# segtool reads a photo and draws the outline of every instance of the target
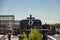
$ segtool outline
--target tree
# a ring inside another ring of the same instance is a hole
[[[21,40],[28,40],[25,32],[23,32],[22,35]]]
[[[29,34],[29,38],[27,39],[32,40],[42,40],[42,38],[40,32],[36,29],[31,29],[30,33]]]

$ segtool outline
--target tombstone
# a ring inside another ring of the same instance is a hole
[[[49,25],[48,24],[44,24],[43,26],[42,24],[42,29],[43,29],[45,30],[42,30],[43,38],[43,40],[48,40],[47,37],[47,32],[49,31],[48,27],[49,29]],[[46,29],[47,29],[47,30],[46,31]]]
[[[36,20],[34,16],[33,18],[31,14],[29,18],[28,16],[27,19],[24,19],[20,21],[20,26],[21,32],[25,32],[26,30],[27,34],[30,32],[28,30],[27,32],[26,29],[35,28],[33,27],[37,26],[37,28],[41,29],[41,24],[42,26],[41,20],[37,19]]]

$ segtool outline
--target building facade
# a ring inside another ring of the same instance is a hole
[[[4,34],[2,33],[6,34],[9,29],[12,30],[14,27],[14,15],[0,15],[0,34]]]
[[[20,32],[20,20],[15,20],[15,25],[13,34],[16,35],[18,35]]]

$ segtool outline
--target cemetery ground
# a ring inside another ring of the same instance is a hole
[[[6,35],[0,35],[0,40],[2,39],[3,40],[8,40],[8,36]],[[54,35],[49,35],[51,36],[57,40],[60,40],[60,35],[56,34]],[[11,40],[18,40],[20,39],[16,36],[11,35]]]
[[[6,35],[0,35],[0,40],[8,40],[8,36]],[[19,40],[17,36],[15,36],[11,35],[11,40]]]
[[[60,35],[56,34],[54,35],[50,35],[53,37],[57,40],[60,40]]]

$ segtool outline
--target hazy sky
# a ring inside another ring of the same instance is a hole
[[[2,1],[0,0],[0,15],[15,15],[15,19],[17,20],[20,19],[18,20],[24,19],[30,15],[31,14],[33,14],[31,15],[37,19],[39,19],[43,22],[41,23],[58,23],[59,22],[60,24],[60,0],[4,0]]]

